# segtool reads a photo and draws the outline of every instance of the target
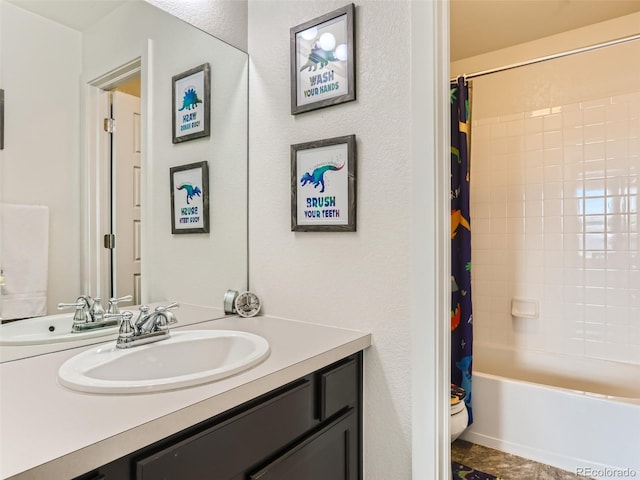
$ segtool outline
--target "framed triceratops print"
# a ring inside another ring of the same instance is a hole
[[[291,146],[291,230],[307,232],[319,231],[350,232],[356,231],[356,135],[338,137],[298,144]]]
[[[170,168],[171,208],[171,225],[173,234],[190,233],[209,233],[209,181],[208,162],[204,161]]]
[[[210,65],[206,63],[172,77],[172,118],[173,140],[174,144],[210,135]]]
[[[355,83],[354,5],[350,4],[290,29],[291,114],[293,115],[354,100],[356,96]]]

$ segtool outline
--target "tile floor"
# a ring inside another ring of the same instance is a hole
[[[451,460],[498,477],[502,480],[587,480],[586,477],[545,465],[520,457],[458,439],[451,446]]]

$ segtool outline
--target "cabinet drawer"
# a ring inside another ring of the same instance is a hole
[[[173,480],[200,480],[204,478],[227,479],[231,478],[249,465],[255,464],[277,450],[304,434],[313,425],[312,383],[305,379],[292,385],[290,389],[263,403],[229,420],[197,434],[136,462],[136,479],[141,480],[160,479]]]
[[[319,420],[323,421],[346,407],[356,406],[358,399],[358,364],[355,358],[351,358],[345,362],[331,367],[319,373]]]
[[[270,463],[249,475],[249,480],[355,480],[359,478],[358,446],[358,425],[356,411],[352,409],[312,435],[293,447]]]

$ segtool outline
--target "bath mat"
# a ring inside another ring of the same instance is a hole
[[[499,477],[465,466],[456,462],[452,462],[453,479],[476,480],[500,480]]]

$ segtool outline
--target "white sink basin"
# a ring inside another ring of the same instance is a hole
[[[153,392],[187,387],[222,379],[255,366],[269,355],[269,344],[264,338],[250,333],[224,330],[193,330],[181,332],[172,331],[170,338],[153,343],[124,349],[117,348],[115,344],[103,345],[83,352],[67,360],[58,370],[58,380],[63,386],[83,392],[111,394]]]
[[[73,322],[73,313],[54,315],[32,318],[8,323],[0,326],[0,346],[17,346],[47,344],[63,342],[68,342],[114,334],[118,332],[118,326],[107,327],[75,333],[71,333]]]

